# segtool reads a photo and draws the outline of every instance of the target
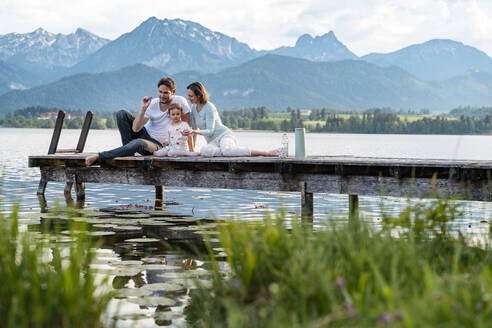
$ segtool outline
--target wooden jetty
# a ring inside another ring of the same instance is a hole
[[[357,215],[358,195],[434,198],[438,195],[445,197],[457,197],[467,200],[491,201],[492,197],[492,184],[491,179],[492,161],[443,160],[415,159],[365,158],[346,156],[295,158],[250,157],[230,158],[221,157],[213,158],[177,158],[145,156],[115,158],[104,162],[100,165],[87,167],[84,160],[92,154],[82,152],[93,115],[88,113],[77,148],[70,154],[65,151],[56,151],[61,125],[57,123],[48,155],[29,156],[29,167],[40,167],[41,179],[37,194],[44,195],[47,182],[51,181],[66,182],[65,194],[70,195],[74,184],[78,200],[85,198],[85,183],[108,183],[155,186],[157,200],[164,200],[164,186],[240,189],[301,192],[301,205],[303,217],[313,217],[313,193],[349,194],[349,214]]]
[[[164,190],[162,186],[219,188],[302,192],[302,210],[304,215],[313,215],[313,193],[327,193],[361,195],[383,195],[401,197],[415,197],[434,198],[438,190],[442,196],[457,196],[461,199],[491,201],[492,192],[491,176],[492,162],[369,158],[347,157],[309,157],[305,159],[287,158],[264,158],[260,157],[236,158],[166,158],[149,156],[123,157],[106,161],[99,166],[85,167],[85,158],[92,154],[60,154],[29,156],[29,167],[40,167],[41,173],[40,194],[44,193],[43,185],[50,181],[66,182],[66,193],[75,185],[78,198],[83,198],[85,194],[84,183],[109,183],[156,186],[156,199],[164,199]],[[350,201],[355,203],[351,208],[356,208],[357,199],[353,195]]]

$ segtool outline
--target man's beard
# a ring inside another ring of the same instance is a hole
[[[172,101],[172,99],[167,100],[166,102],[160,101],[160,104],[167,105],[165,104],[170,104]]]

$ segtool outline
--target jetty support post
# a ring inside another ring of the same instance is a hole
[[[41,178],[39,183],[37,191],[37,195],[44,195],[47,185],[48,182],[42,178]]]
[[[156,185],[155,188],[155,206],[154,206],[156,210],[162,210],[164,206],[164,193],[165,193],[163,185]]]
[[[37,194],[37,196],[40,208],[40,212],[42,213],[46,213],[48,212],[48,208],[46,199],[44,194]]]
[[[64,189],[64,194],[65,198],[71,198],[71,194],[73,185],[73,182],[71,181],[66,181]]]
[[[75,185],[76,197],[78,202],[81,201],[85,200],[85,183],[79,180],[81,179],[76,175],[75,176]]]
[[[71,207],[74,204],[71,192],[72,192],[73,182],[71,181],[66,181],[64,189],[64,195],[67,206]]]
[[[357,194],[349,194],[349,220],[357,220],[359,217],[359,199]]]
[[[313,193],[311,192],[307,192],[307,186],[306,182],[300,182],[301,192],[301,214],[302,220],[306,220],[311,221],[313,220],[313,211],[314,213],[313,204]]]

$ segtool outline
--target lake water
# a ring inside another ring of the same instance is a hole
[[[368,157],[446,159],[492,160],[492,136],[407,135],[322,134],[307,134],[306,144],[308,155],[348,155]],[[2,179],[0,204],[3,210],[8,212],[14,202],[20,202],[21,211],[39,211],[39,205],[36,194],[39,178],[39,168],[27,168],[27,156],[32,155],[46,154],[51,138],[52,131],[48,129],[19,129],[1,128],[0,133],[0,163]],[[238,216],[254,219],[261,217],[266,210],[277,210],[281,203],[291,214],[299,212],[300,194],[255,191],[166,187],[166,200],[183,204],[173,206],[173,211],[201,216],[219,217]],[[101,184],[86,184],[86,207],[97,208],[125,204],[153,205],[154,191],[153,186],[136,186]],[[347,212],[347,195],[314,194],[315,222],[326,220],[333,216],[344,216]],[[240,145],[258,149],[271,149],[280,147],[281,133],[265,132],[235,132]],[[360,209],[364,215],[378,217],[381,206],[389,212],[395,212],[407,204],[406,200],[386,197],[360,197]],[[110,149],[119,146],[121,142],[117,130],[90,130],[85,151],[94,152]],[[482,219],[492,215],[490,203],[478,202],[466,202],[467,219]],[[49,182],[46,192],[46,198],[50,207],[57,200],[63,200],[63,184]],[[63,130],[58,148],[74,148],[78,140],[80,130]],[[289,134],[289,153],[294,154],[294,134]],[[204,141],[200,138],[197,143],[199,148]]]
[[[470,160],[492,160],[492,136],[385,135],[341,134],[306,134],[307,155],[346,155],[370,157]],[[286,209],[289,217],[293,217],[300,212],[300,194],[296,193],[194,188],[177,188],[170,186],[165,189],[165,201],[179,204],[167,206],[167,210],[183,214],[211,218],[260,220],[266,211],[275,212],[281,207]],[[0,207],[3,212],[9,212],[15,203],[19,204],[21,215],[31,222],[41,211],[36,192],[40,177],[39,168],[27,168],[27,156],[46,154],[50,143],[52,130],[44,129],[11,129],[1,128],[0,133],[0,182]],[[86,184],[86,196],[85,207],[91,209],[124,205],[154,206],[154,187],[104,184]],[[488,232],[488,222],[492,215],[492,204],[485,202],[461,202],[464,214],[458,223],[465,234],[472,238]],[[349,201],[346,195],[330,194],[314,194],[314,226],[334,220],[346,220]],[[360,196],[360,212],[365,219],[376,224],[380,219],[382,211],[392,215],[411,203],[419,201],[388,197],[368,197]],[[141,315],[141,319],[136,322],[125,320],[118,322],[119,327],[152,327],[156,325],[154,307],[140,307],[124,300],[113,300],[109,310]],[[138,261],[147,254],[119,243],[100,249],[98,256],[99,261],[124,266],[127,260]],[[279,147],[282,134],[270,132],[236,132],[240,145],[258,149],[271,149]],[[117,130],[91,130],[84,151],[95,152],[110,149],[121,145]],[[112,283],[123,280],[124,287],[135,288],[137,284],[168,281],[159,274],[161,270],[147,270],[132,277],[114,277]],[[182,312],[187,296],[180,294],[174,297],[178,305],[167,310],[175,316],[165,324],[177,327],[186,325]],[[49,182],[46,191],[46,199],[50,209],[59,202],[64,204],[63,184]],[[63,130],[58,148],[75,148],[80,130]],[[160,255],[166,257],[166,264],[179,265],[184,258],[172,249],[152,251],[153,256]],[[294,135],[289,133],[289,153],[294,153]],[[198,148],[204,142],[199,139]]]

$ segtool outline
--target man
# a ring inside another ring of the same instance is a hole
[[[146,97],[142,98],[142,105],[136,117],[124,109],[116,113],[116,121],[121,137],[123,146],[88,157],[85,162],[88,167],[98,161],[100,162],[117,157],[128,156],[132,156],[137,152],[143,155],[152,155],[153,152],[162,148],[162,144],[165,140],[165,127],[170,121],[167,109],[173,103],[179,103],[183,109],[183,120],[190,124],[190,107],[184,97],[175,95],[176,87],[174,80],[169,77],[164,77],[158,83],[158,98]],[[188,140],[190,151],[194,149],[191,136]]]

